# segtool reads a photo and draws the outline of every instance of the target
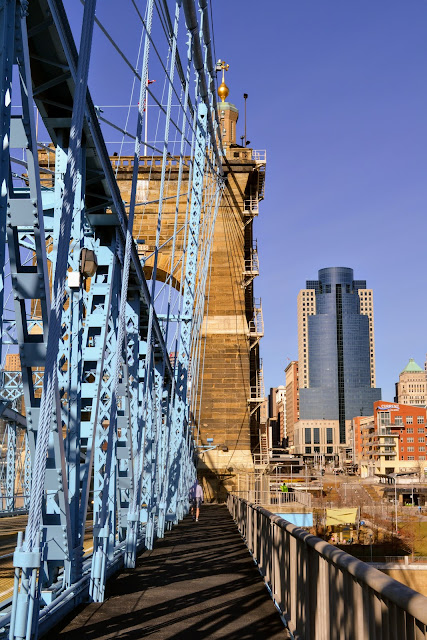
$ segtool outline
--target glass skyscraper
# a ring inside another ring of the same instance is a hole
[[[322,419],[339,421],[339,440],[342,445],[346,442],[346,421],[358,416],[373,415],[373,402],[381,399],[381,390],[375,387],[375,366],[373,320],[373,293],[366,288],[366,281],[354,280],[352,269],[340,267],[320,269],[317,280],[307,280],[305,290],[301,291],[298,299],[300,382],[300,420]]]

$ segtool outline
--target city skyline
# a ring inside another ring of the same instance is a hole
[[[422,82],[427,64],[425,41],[427,5],[419,1],[404,4],[399,0],[350,2],[305,0],[275,4],[274,13],[258,11],[255,1],[231,3],[218,0],[213,7],[216,55],[231,65],[226,79],[230,90],[228,99],[241,111],[236,131],[238,140],[244,129],[244,91],[247,95],[247,137],[255,149],[267,149],[266,197],[254,228],[260,255],[260,275],[256,283],[256,295],[262,297],[265,331],[261,346],[266,389],[285,383],[284,368],[298,356],[297,317],[294,303],[303,277],[314,277],[320,267],[351,264],[356,273],[363,273],[375,293],[376,364],[377,384],[385,400],[393,400],[395,383],[410,357],[424,364],[427,347],[422,328],[427,308],[424,256],[425,214],[427,207],[426,159],[427,137],[427,86]],[[257,42],[263,35],[263,54],[252,56],[249,63],[241,42]]]
[[[408,365],[408,362],[414,361],[417,367],[419,367],[425,371],[427,376],[427,352],[421,350],[420,348],[419,353],[425,354],[417,359],[409,355],[408,355],[400,367],[394,372],[390,372],[390,380],[394,375],[393,390],[392,392],[389,388],[387,393],[382,392],[382,400],[391,402],[395,401],[395,387],[399,381],[399,377],[405,370]],[[300,354],[300,340],[298,339],[295,351],[297,355],[293,358],[287,357],[284,367],[284,371],[293,360],[300,363],[299,352]],[[372,318],[372,322],[374,335],[376,335],[376,323]],[[323,267],[319,271],[326,271],[334,267]],[[299,313],[298,313],[296,324],[297,328],[300,322]],[[301,375],[304,380],[304,370],[300,374],[300,384],[301,382]],[[276,386],[283,383],[281,378],[277,383]],[[377,386],[381,391],[383,388],[379,383]],[[375,379],[376,377],[376,366],[375,368]],[[424,367],[420,367],[420,362]],[[268,379],[268,374],[264,376]],[[286,375],[282,378],[286,380]],[[374,350],[374,359],[376,360]]]
[[[247,136],[250,148],[267,150],[266,196],[254,226],[260,259],[260,275],[255,284],[255,295],[262,297],[265,331],[261,346],[266,389],[284,383],[287,363],[298,358],[297,317],[294,302],[303,276],[316,274],[318,267],[351,264],[356,272],[363,272],[376,294],[376,355],[377,385],[383,389],[383,398],[393,400],[395,382],[410,357],[423,364],[427,350],[427,341],[423,340],[422,320],[427,314],[427,297],[419,294],[426,289],[424,258],[425,212],[427,208],[426,156],[427,140],[427,85],[421,81],[427,67],[425,32],[427,4],[417,0],[412,3],[390,0],[352,2],[303,0],[297,3],[275,3],[274,12],[260,12],[255,0],[233,3],[217,0],[212,7],[216,56],[230,65],[226,80],[230,92],[227,99],[240,110],[235,134],[238,142],[245,129],[243,93],[247,93]],[[89,83],[96,105],[127,104],[132,78],[117,77],[115,91],[123,99],[111,101],[111,87],[95,70],[110,46],[103,35],[95,30],[96,56]],[[135,25],[114,21],[114,2],[106,0],[103,9],[106,26],[115,38]],[[242,42],[257,42],[262,38],[262,54],[247,57]],[[65,0],[74,24],[78,26],[83,6]],[[127,37],[124,50],[129,59],[134,60],[138,39]],[[122,112],[117,124],[124,126],[126,113]],[[154,123],[154,112],[148,118]]]

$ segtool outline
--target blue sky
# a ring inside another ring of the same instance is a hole
[[[243,133],[243,92],[248,93],[248,138],[254,148],[267,150],[267,174],[266,197],[255,225],[261,262],[261,275],[256,281],[256,295],[262,297],[266,332],[261,344],[266,388],[283,383],[286,363],[297,358],[297,331],[296,298],[306,279],[316,279],[318,269],[330,266],[352,266],[356,279],[365,279],[374,292],[377,381],[386,400],[394,397],[394,383],[411,356],[423,367],[427,344],[425,328],[427,312],[426,288],[427,136],[427,4],[425,0],[276,0],[261,3],[257,0],[213,0],[216,56],[231,64],[226,80],[231,92],[227,99],[241,109],[237,137]],[[128,104],[132,76],[98,30],[95,34],[95,51],[89,82],[96,104]],[[119,21],[117,17],[117,1],[99,0],[97,13],[134,63],[140,42],[130,0],[122,0]],[[83,9],[77,0],[64,0],[75,27]]]
[[[256,283],[256,292],[263,300],[265,335],[261,343],[266,388],[283,383],[287,359],[297,359],[297,329],[296,298],[306,279],[315,279],[319,268],[331,266],[352,266],[356,279],[365,279],[374,290],[377,386],[383,387],[383,399],[393,399],[395,381],[411,356],[423,367],[427,345],[425,326],[427,313],[426,286],[427,136],[427,2],[420,0],[285,0],[260,3],[255,0],[213,0],[216,54],[230,64],[227,80],[230,90],[229,100],[243,111],[243,91],[248,93],[248,137],[255,148],[267,148],[266,197],[255,225],[261,261],[261,274]],[[243,130],[243,117],[238,126]]]

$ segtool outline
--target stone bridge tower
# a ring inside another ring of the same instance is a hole
[[[236,144],[237,107],[225,100],[229,91],[223,82],[219,107],[225,155],[223,161],[226,185],[218,213],[213,241],[210,292],[203,324],[203,336],[206,340],[202,380],[203,387],[195,434],[201,452],[200,471],[206,479],[208,495],[217,497],[220,485],[234,487],[236,474],[250,472],[254,470],[253,455],[260,454],[259,423],[259,408],[264,397],[261,361],[259,355],[259,341],[263,334],[261,301],[254,298],[253,281],[259,271],[257,249],[253,234],[253,220],[258,214],[259,203],[264,194],[265,154]],[[137,202],[146,202],[143,214],[135,213],[134,233],[147,278],[151,277],[154,259],[150,256],[155,243],[158,201],[161,175],[161,157],[141,157],[138,183]],[[168,160],[168,174],[162,220],[161,245],[173,234],[178,175],[178,160],[171,156]],[[115,169],[123,200],[129,203],[134,157],[114,157],[110,158]],[[157,268],[157,279],[164,281],[171,269],[171,243],[160,251]],[[182,179],[178,226],[184,225],[189,170],[185,167]],[[176,253],[182,251],[182,234],[177,236]],[[171,281],[174,286],[179,284],[180,275],[176,273]]]
[[[254,457],[260,455],[259,408],[264,396],[262,368],[259,352],[259,341],[263,334],[262,302],[254,297],[253,281],[259,272],[257,248],[253,233],[253,222],[264,194],[265,154],[236,144],[236,125],[239,113],[234,104],[225,101],[229,93],[223,79],[218,92],[222,101],[218,105],[225,153],[223,167],[227,180],[216,223],[212,253],[212,266],[208,317],[204,327],[206,342],[200,421],[200,443],[205,449],[201,454],[201,467],[217,492],[219,484],[228,488],[234,485],[236,474],[254,471]]]

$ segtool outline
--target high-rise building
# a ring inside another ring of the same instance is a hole
[[[396,383],[396,391],[395,402],[406,405],[418,406],[423,407],[427,406],[427,373],[411,357],[408,363],[399,376],[399,382]]]
[[[294,425],[298,422],[299,416],[299,390],[298,367],[298,361],[291,361],[287,366],[285,370],[286,380],[286,435],[288,439],[288,445],[291,451],[294,444]]]
[[[281,446],[284,438],[286,436],[285,427],[285,412],[286,408],[285,386],[281,385],[270,389],[270,393],[268,397],[269,417],[268,422],[272,440],[273,446]]]
[[[307,280],[305,289],[300,292],[298,298],[299,360],[299,401],[300,421],[315,420],[338,420],[338,443],[333,443],[341,446],[346,445],[350,421],[356,416],[367,416],[373,414],[373,403],[381,399],[381,390],[375,387],[375,369],[373,307],[373,291],[366,288],[366,281],[354,279],[352,268],[334,267],[319,270],[318,280]]]
[[[276,390],[276,400],[277,416],[277,420],[279,435],[279,445],[282,446],[285,438],[287,437],[286,422],[286,387],[283,385],[279,385]]]

